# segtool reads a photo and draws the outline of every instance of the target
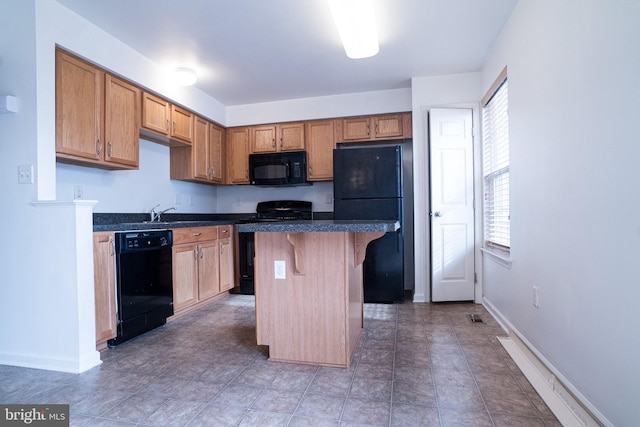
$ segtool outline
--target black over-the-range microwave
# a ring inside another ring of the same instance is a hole
[[[249,177],[251,185],[279,186],[308,185],[307,178],[306,151],[291,151],[277,153],[249,154]]]

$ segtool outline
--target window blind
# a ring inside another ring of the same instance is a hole
[[[484,236],[485,246],[508,250],[510,249],[510,213],[509,190],[509,140],[508,117],[508,85],[505,75],[504,79],[483,107],[483,157],[484,201]]]

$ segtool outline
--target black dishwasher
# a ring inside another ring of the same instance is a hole
[[[173,315],[172,260],[172,230],[148,230],[132,231],[115,233],[116,261],[117,303],[118,316],[117,337],[107,342],[111,347],[119,344],[166,323],[166,318]]]

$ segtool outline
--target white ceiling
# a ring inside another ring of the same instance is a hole
[[[486,55],[518,0],[374,0],[381,52],[375,57],[355,60],[346,57],[332,19],[327,0],[173,0],[56,0],[97,25],[161,66],[191,66],[199,73],[198,87],[227,106],[290,99],[410,87],[410,78],[455,73],[479,71]]]

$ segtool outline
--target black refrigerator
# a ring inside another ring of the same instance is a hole
[[[400,222],[400,230],[387,233],[384,236],[369,243],[363,267],[364,303],[385,303],[400,302],[404,300],[404,259],[403,216],[404,204],[402,154],[402,145],[393,145],[335,149],[333,153],[334,169],[334,220],[395,220]]]

